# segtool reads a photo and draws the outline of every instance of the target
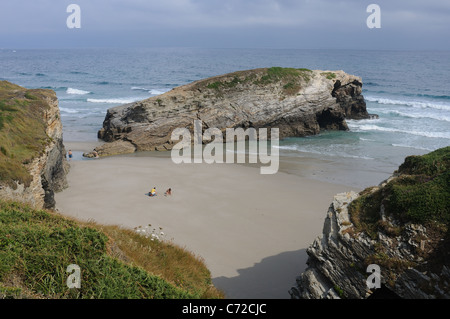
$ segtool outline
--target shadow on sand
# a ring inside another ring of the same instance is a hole
[[[226,298],[235,299],[290,299],[289,290],[294,286],[296,278],[306,269],[307,254],[305,249],[300,250],[284,252],[274,256],[266,257],[252,267],[238,270],[239,275],[231,278],[225,277],[217,277],[212,280],[215,286],[225,292]]]

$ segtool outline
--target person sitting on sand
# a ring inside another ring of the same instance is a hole
[[[150,192],[149,196],[156,196],[156,187],[153,187],[153,188]]]
[[[166,196],[170,195],[168,196],[172,195],[171,192],[171,188],[170,188],[168,189],[167,189],[164,195]]]

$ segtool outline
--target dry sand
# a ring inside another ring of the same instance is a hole
[[[306,267],[306,249],[321,232],[326,213],[334,194],[351,190],[348,186],[337,185],[281,172],[274,175],[259,175],[259,169],[233,164],[175,164],[168,158],[120,156],[90,160],[72,160],[70,172],[68,176],[69,188],[56,195],[57,209],[62,213],[83,220],[94,220],[98,223],[119,225],[130,228],[142,226],[162,227],[166,237],[203,258],[211,272],[214,285],[224,291],[227,298],[289,298],[288,290],[293,286],[295,279]],[[70,144],[65,149],[82,150],[91,150],[88,145]],[[145,195],[155,185],[159,196],[151,198]],[[166,198],[163,193],[170,186],[174,194]]]

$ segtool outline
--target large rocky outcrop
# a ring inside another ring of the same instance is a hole
[[[67,187],[66,175],[69,170],[69,166],[65,157],[66,152],[63,143],[63,134],[57,97],[53,90],[29,90],[2,80],[0,86],[3,98],[1,102],[6,111],[1,115],[8,119],[8,125],[4,124],[0,131],[1,135],[0,142],[2,146],[1,163],[7,165],[13,170],[17,170],[18,174],[2,174],[0,181],[0,199],[18,201],[27,203],[37,208],[55,208],[54,193]],[[27,159],[20,158],[27,152]],[[21,149],[18,145],[18,141],[23,144]],[[19,173],[23,167],[26,173]],[[9,132],[4,135],[1,130]],[[8,110],[10,114],[4,115]],[[15,176],[19,176],[16,180]]]
[[[360,193],[351,192],[336,195],[328,211],[322,233],[307,250],[308,255],[307,268],[297,279],[297,285],[290,290],[291,298],[311,299],[328,298],[332,299],[339,298],[397,297],[410,299],[439,298],[450,298],[450,203],[448,199],[450,195],[450,146],[421,157],[408,157],[400,168],[393,176],[376,187],[369,188]],[[366,281],[371,274],[367,272],[367,267],[374,264],[380,267],[381,289],[370,288]]]
[[[100,156],[123,152],[158,150],[168,150],[172,149],[171,133],[176,128],[189,128],[192,132],[194,120],[201,120],[204,128],[219,128],[224,132],[226,128],[279,128],[280,138],[291,136],[303,136],[317,134],[323,129],[338,130],[347,130],[346,118],[357,119],[368,118],[362,91],[362,83],[361,78],[338,71],[314,71],[302,69],[279,68],[275,67],[236,72],[206,79],[176,88],[164,94],[141,101],[116,107],[109,109],[98,137],[107,142],[113,142],[96,149]],[[116,146],[117,141],[121,141],[121,145]]]

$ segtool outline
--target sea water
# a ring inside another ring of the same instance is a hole
[[[96,141],[108,108],[162,94],[178,86],[209,77],[235,71],[274,66],[328,70],[341,70],[362,77],[363,91],[369,113],[379,114],[379,118],[374,120],[348,120],[349,131],[323,132],[316,136],[301,138],[290,138],[280,141],[280,156],[294,160],[304,157],[333,161],[347,161],[389,172],[401,164],[405,156],[423,154],[450,144],[450,51],[382,51],[328,50],[236,49],[166,48],[131,49],[116,49],[30,50],[0,50],[0,80],[6,80],[28,88],[46,88],[55,90],[59,101],[65,141]]]

